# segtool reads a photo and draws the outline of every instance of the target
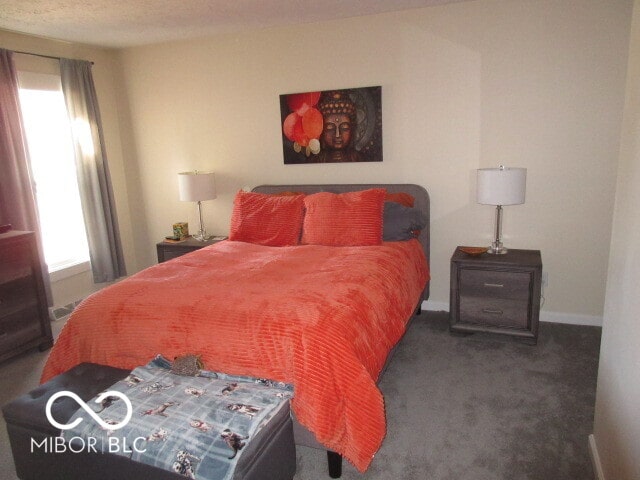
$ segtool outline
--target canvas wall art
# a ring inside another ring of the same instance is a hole
[[[298,93],[280,95],[281,121],[284,160],[286,164],[361,162],[382,162],[382,125],[381,86],[371,87]]]

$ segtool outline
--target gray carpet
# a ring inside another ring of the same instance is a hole
[[[478,334],[466,337],[452,337],[447,330],[447,314],[443,312],[426,312],[415,319],[397,351],[381,384],[387,405],[388,435],[367,473],[362,476],[345,461],[342,479],[517,480],[593,480],[593,475],[586,442],[592,428],[600,334],[600,328],[541,323],[538,346],[527,346],[509,338]],[[0,365],[0,405],[36,386],[46,354],[34,351]],[[325,452],[298,446],[296,480],[314,480],[327,478]],[[16,479],[4,423],[0,420],[0,479]],[[54,331],[59,331],[61,322],[54,322]]]

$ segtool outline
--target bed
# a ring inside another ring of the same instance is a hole
[[[429,198],[425,189],[417,185],[380,184],[374,185],[265,185],[237,195],[232,216],[230,239],[147,269],[90,296],[77,307],[53,347],[42,374],[42,382],[84,361],[131,369],[145,363],[159,352],[170,359],[189,352],[200,355],[207,369],[286,382],[294,385],[292,407],[297,425],[295,432],[297,444],[324,448],[348,459],[361,473],[367,469],[386,434],[384,400],[376,384],[393,348],[397,345],[415,311],[428,296]],[[362,212],[327,216],[326,202],[347,201],[347,210],[353,199],[363,199],[370,210],[383,197],[385,225],[404,215],[419,213],[426,222],[406,240],[366,243],[380,234]],[[303,246],[289,240],[297,231],[288,227],[299,222]],[[414,206],[396,206],[409,196]],[[344,227],[339,236],[326,234],[340,228]]]

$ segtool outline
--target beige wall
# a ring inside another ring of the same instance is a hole
[[[94,62],[93,71],[94,80],[99,101],[107,153],[116,201],[116,206],[127,267],[131,272],[138,268],[135,256],[136,252],[133,243],[133,236],[127,188],[127,174],[123,159],[117,105],[117,98],[123,94],[118,85],[119,77],[115,74],[120,71],[117,67],[117,57],[114,51],[12,33],[0,30],[0,47],[5,49],[30,52],[39,54],[89,60]],[[52,283],[52,288],[55,306],[60,306],[82,298],[99,287],[93,284],[90,271]],[[36,57],[16,58],[16,62],[36,70],[42,66],[49,68],[52,62]]]
[[[640,349],[638,340],[640,336],[640,260],[639,254],[640,234],[640,93],[637,88],[640,83],[640,1],[636,0],[634,6],[624,122],[623,126],[610,259],[605,306],[597,391],[593,443],[600,461],[601,470],[599,480],[628,480],[640,478],[640,417],[638,406],[640,395]]]
[[[395,13],[123,50],[121,56],[130,116],[121,117],[124,150],[139,170],[139,182],[131,180],[129,193],[141,208],[131,217],[136,226],[136,254],[142,266],[155,262],[154,244],[170,232],[172,222],[187,220],[195,227],[195,207],[178,201],[177,171],[212,168],[217,174],[218,199],[203,205],[209,230],[226,234],[235,193],[239,188],[263,183],[382,182],[410,182],[425,186],[432,196],[432,306],[448,308],[449,259],[456,244],[488,245],[493,233],[494,208],[475,204],[475,169],[503,164],[528,168],[527,204],[505,208],[504,235],[507,247],[541,249],[548,280],[542,318],[598,323],[602,317],[626,66],[631,0],[551,0],[505,1],[481,0]],[[382,84],[384,153],[383,163],[342,165],[283,165],[278,96],[284,93]]]

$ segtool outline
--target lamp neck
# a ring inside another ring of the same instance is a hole
[[[488,251],[488,253],[497,254],[503,254],[507,253],[507,249],[503,246],[502,241],[502,206],[497,204],[496,209],[495,239]]]
[[[203,220],[202,211],[201,201],[197,201],[197,203],[199,218],[200,232],[198,233],[204,233],[205,231]]]
[[[197,201],[198,212],[199,218],[199,229],[198,233],[194,236],[195,239],[201,241],[205,241],[211,238],[211,236],[207,235],[204,225],[203,221],[201,201]]]

